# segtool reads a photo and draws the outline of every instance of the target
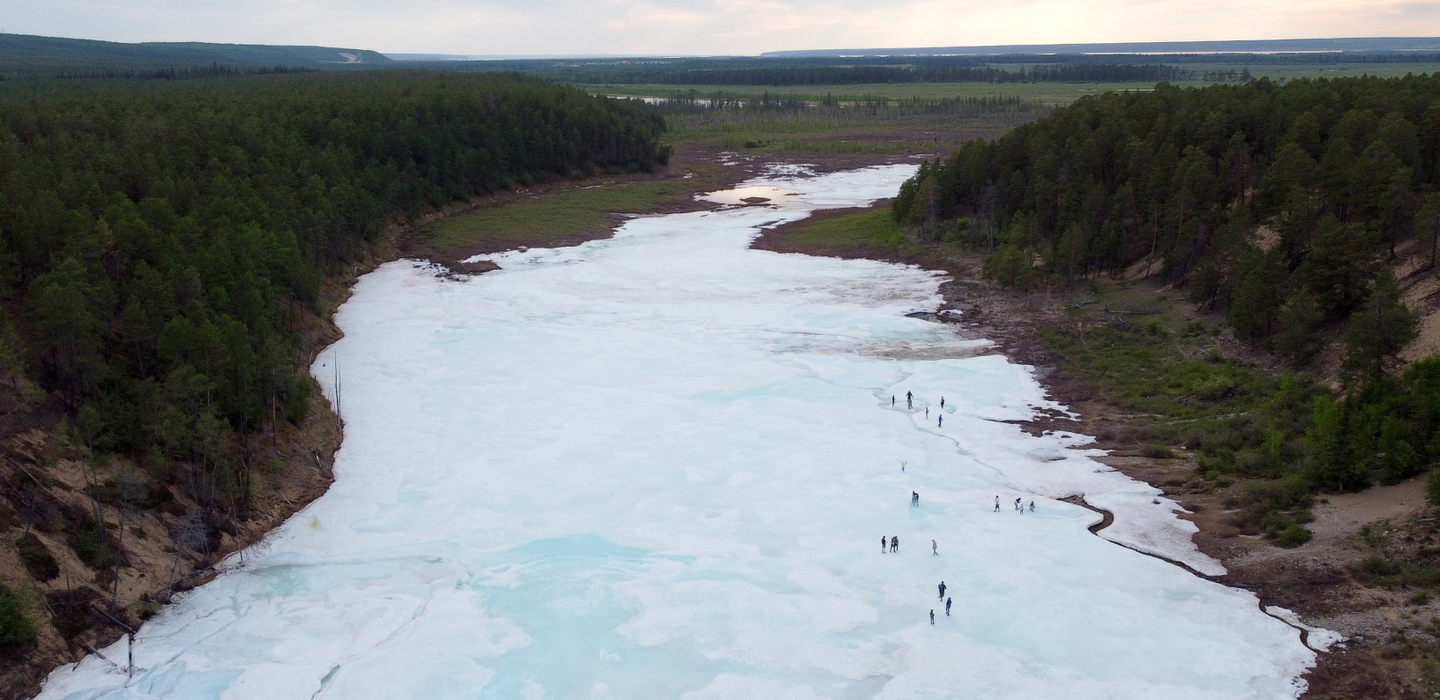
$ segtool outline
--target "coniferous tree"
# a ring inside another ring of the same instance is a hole
[[[1393,273],[1387,267],[1377,276],[1373,290],[1363,309],[1351,316],[1345,332],[1346,353],[1343,368],[1351,378],[1366,382],[1376,382],[1394,363],[1403,349],[1415,336],[1413,315],[1401,300],[1401,292]]]

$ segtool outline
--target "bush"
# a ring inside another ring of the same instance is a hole
[[[1313,493],[1309,483],[1297,474],[1282,479],[1252,482],[1246,485],[1233,505],[1241,510],[1239,517],[1241,525],[1254,531],[1262,531],[1278,537],[1284,535],[1290,528],[1314,520],[1310,508],[1313,502]],[[1304,539],[1289,546],[1297,546],[1310,538],[1308,531],[1303,534]],[[1290,533],[1292,538],[1302,536],[1298,533]]]
[[[1312,539],[1313,535],[1308,529],[1296,523],[1291,523],[1281,531],[1277,538],[1277,544],[1283,547],[1290,548],[1294,548],[1304,544]]]
[[[1440,470],[1434,470],[1428,477],[1426,483],[1426,501],[1429,506],[1440,506]]]
[[[101,570],[111,568],[117,560],[113,539],[96,520],[86,518],[71,534],[71,546],[79,558],[92,569]]]
[[[13,648],[26,646],[32,643],[38,635],[38,627],[26,610],[27,606],[19,593],[0,583],[0,648]]]
[[[1400,573],[1401,567],[1399,563],[1393,562],[1378,554],[1372,554],[1363,559],[1356,567],[1356,572],[1361,580],[1372,581],[1394,576]]]
[[[292,378],[285,396],[284,412],[286,419],[298,426],[304,421],[308,414],[313,393],[313,386],[309,375],[298,375]]]

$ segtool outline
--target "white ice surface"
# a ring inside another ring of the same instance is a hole
[[[687,700],[855,698],[1294,698],[1314,654],[1289,625],[1261,612],[1253,594],[1222,586],[1088,533],[1095,514],[1052,498],[1077,493],[1118,516],[1106,537],[1214,572],[1218,566],[1195,551],[1171,501],[1086,457],[1083,435],[1028,436],[1011,423],[1048,404],[1030,372],[937,324],[903,316],[939,303],[937,274],[891,264],[768,253],[746,247],[758,227],[893,194],[910,165],[768,183],[774,205],[635,219],[610,239],[571,248],[490,256],[504,268],[464,282],[447,281],[408,261],[386,265],[361,279],[336,318],[346,335],[313,368],[333,400],[333,362],[341,362],[345,432],[332,489],[223,574],[146,624],[137,639],[133,680],[95,656],[51,674],[41,698],[683,698]],[[931,595],[943,579],[956,603],[951,618]],[[880,535],[899,535],[901,554],[877,552]],[[1018,515],[1007,505],[1019,496],[1038,510]],[[906,390],[916,392],[916,410],[903,410]],[[123,640],[106,655],[124,659]],[[944,395],[944,427],[934,425]]]
[[[1279,606],[1270,606],[1263,609],[1269,614],[1286,622],[1296,628],[1305,630],[1308,634],[1305,640],[1308,646],[1317,651],[1327,651],[1333,646],[1346,641],[1343,635],[1336,631],[1310,626],[1303,623],[1295,612]]]

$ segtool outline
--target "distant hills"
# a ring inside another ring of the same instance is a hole
[[[326,68],[392,67],[395,62],[379,52],[360,49],[307,46],[285,46],[172,42],[127,43],[11,34],[0,34],[0,64],[16,65],[82,67],[87,66],[167,66],[219,64],[237,66],[276,66]]]
[[[1108,43],[974,46],[777,51],[760,54],[766,57],[816,57],[973,55],[980,56],[1016,54],[1149,54],[1357,52],[1440,51],[1440,38],[1339,38],[1335,39],[1305,39]]]

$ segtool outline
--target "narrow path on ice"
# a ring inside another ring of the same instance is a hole
[[[1299,622],[1297,617],[1290,611],[1269,606],[1257,598],[1256,605],[1261,612],[1284,623],[1298,632],[1301,643],[1316,651],[1326,651],[1333,643],[1343,640],[1333,632],[1323,629],[1324,641],[1320,644],[1311,644],[1310,637],[1314,629]],[[1115,515],[1108,510],[1096,507],[1088,503],[1082,494],[1059,499],[1079,505],[1100,515],[1102,520],[1088,527],[1090,532],[1099,536],[1101,531],[1113,524]],[[1184,563],[1161,555],[1136,549],[1139,553],[1155,557],[1185,570],[1195,576],[1219,583],[1222,577],[1208,575],[1196,570]],[[1122,546],[1127,546],[1122,543],[1114,542]]]

